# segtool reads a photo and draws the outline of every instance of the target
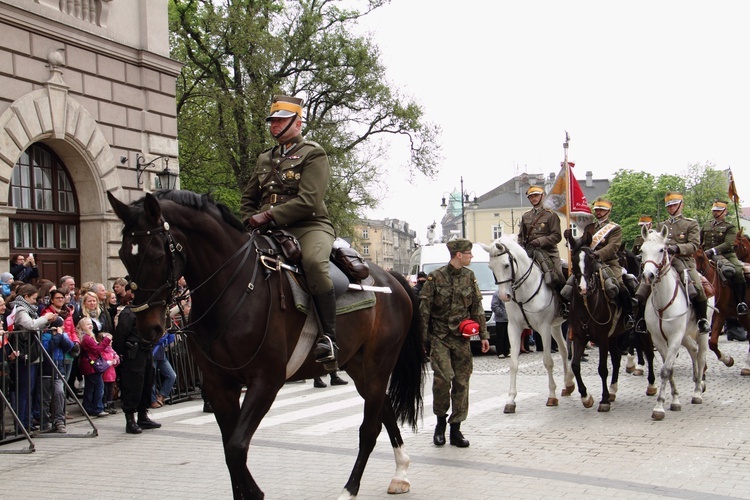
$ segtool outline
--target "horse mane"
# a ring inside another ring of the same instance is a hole
[[[511,253],[515,255],[521,253],[525,254],[525,250],[518,243],[515,235],[510,235],[508,236],[503,236],[493,241],[489,248],[488,252],[491,257],[495,257],[499,255],[499,250],[497,246],[499,244],[511,249]]]
[[[201,194],[185,190],[159,190],[152,193],[153,196],[159,200],[168,200],[176,203],[184,207],[189,208],[207,213],[219,220],[224,222],[231,227],[241,232],[245,231],[244,227],[240,220],[233,214],[227,206],[221,203],[217,203],[209,193]],[[132,203],[130,207],[137,208],[143,208],[144,197]],[[123,231],[128,231],[127,224]]]

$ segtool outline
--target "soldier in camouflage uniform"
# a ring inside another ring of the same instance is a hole
[[[430,356],[434,374],[433,383],[433,410],[438,420],[433,439],[434,444],[440,446],[445,444],[446,423],[450,422],[450,444],[460,447],[469,447],[469,441],[461,434],[460,425],[468,415],[469,381],[473,368],[473,360],[469,340],[465,339],[459,331],[459,323],[468,318],[478,323],[482,353],[489,350],[489,335],[486,326],[481,294],[473,272],[468,267],[472,258],[472,243],[465,239],[457,239],[446,243],[451,257],[448,264],[430,273],[421,291],[419,310],[425,330],[425,338],[429,339],[431,347]],[[447,421],[448,408],[453,409]]]
[[[727,212],[728,202],[716,201],[712,207],[712,213],[714,220],[706,222],[701,231],[700,236],[701,245],[707,257],[717,262],[717,268],[720,269],[727,282],[731,282],[734,298],[737,305],[737,315],[744,315],[748,313],[748,305],[744,302],[746,287],[743,268],[734,251],[734,244],[737,234],[737,228],[725,219]]]
[[[640,231],[634,240],[632,248],[632,252],[637,255],[640,253],[640,250],[643,243],[644,239]],[[652,226],[652,217],[647,215],[642,215],[639,219],[638,223],[641,228],[645,227],[646,231],[650,230]],[[637,273],[637,270],[627,270],[630,272]]]
[[[706,335],[709,331],[709,323],[707,319],[707,300],[696,265],[693,254],[700,246],[700,225],[695,219],[687,218],[682,215],[683,205],[683,194],[676,192],[668,192],[665,197],[665,205],[671,217],[657,225],[656,231],[660,231],[664,227],[668,228],[667,245],[667,251],[672,257],[671,263],[680,276],[680,281],[684,280],[684,270],[688,271],[689,279],[686,285],[690,299],[697,316],[699,332]],[[642,281],[636,293],[641,312],[636,325],[636,332],[645,333],[645,322],[641,321],[643,306],[650,292],[651,286]]]
[[[329,274],[329,259],[335,236],[324,200],[330,177],[330,167],[326,153],[317,143],[304,139],[301,135],[303,101],[299,98],[275,95],[268,118],[271,132],[278,144],[266,150],[259,155],[256,167],[242,196],[241,209],[242,219],[250,229],[264,228],[273,223],[296,237],[302,249],[302,265],[324,334],[316,346],[314,352],[316,361],[335,365],[338,350],[335,341],[336,304],[333,284]]]

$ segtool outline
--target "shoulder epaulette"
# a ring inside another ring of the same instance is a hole
[[[308,145],[319,148],[323,148],[317,142],[306,139],[304,141],[305,145]]]

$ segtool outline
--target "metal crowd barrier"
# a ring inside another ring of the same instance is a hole
[[[165,400],[165,404],[173,404],[194,399],[195,396],[201,394],[202,381],[202,376],[190,353],[187,341],[186,336],[183,332],[175,332],[175,342],[166,347],[166,356],[175,372],[177,376],[176,381],[170,394],[169,398]],[[161,375],[157,372],[154,378],[157,385],[161,384]]]
[[[38,331],[15,330],[11,333],[6,332],[2,338],[2,367],[0,373],[0,445],[26,440],[29,446],[21,450],[13,450],[0,447],[0,454],[15,453],[30,453],[35,451],[34,438],[47,438],[96,437],[99,431],[84,410],[74,391],[69,385],[64,373],[61,373],[42,343]],[[69,397],[73,400],[87,420],[92,430],[86,433],[55,433],[52,424],[53,397],[55,374],[63,381],[65,393],[64,401]],[[37,362],[27,363],[22,360],[10,359],[10,351],[17,351],[17,339],[22,336],[30,337],[27,345],[35,344],[39,349],[40,357]],[[19,413],[28,415],[25,424],[20,420]],[[33,414],[38,414],[38,418],[33,418]],[[34,385],[30,382],[35,378]]]

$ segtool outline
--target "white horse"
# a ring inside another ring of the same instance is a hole
[[[655,347],[664,361],[660,372],[661,382],[657,397],[657,403],[652,413],[653,420],[662,420],[665,416],[664,405],[667,380],[671,384],[672,400],[669,410],[676,411],[681,410],[678,391],[673,376],[674,364],[681,345],[686,348],[692,360],[694,387],[692,404],[702,404],[702,394],[705,389],[703,378],[708,346],[708,335],[699,335],[695,312],[692,307],[685,287],[681,285],[678,273],[671,264],[671,260],[666,248],[668,230],[665,226],[661,232],[641,230],[645,241],[641,248],[643,267],[643,279],[646,283],[651,284],[652,290],[644,306],[644,317]]]
[[[559,298],[552,288],[544,283],[543,273],[513,237],[503,237],[496,240],[489,246],[480,244],[490,255],[489,266],[493,271],[501,300],[505,302],[509,321],[508,332],[511,349],[511,369],[509,397],[504,409],[504,413],[515,413],[517,392],[516,383],[522,329],[531,328],[541,335],[544,349],[543,362],[548,374],[549,385],[549,393],[546,406],[558,406],[558,401],[553,373],[554,364],[551,351],[552,337],[557,343],[563,366],[565,388],[560,395],[569,396],[575,388],[573,375],[567,356],[567,345],[560,326],[566,320],[559,315]]]

